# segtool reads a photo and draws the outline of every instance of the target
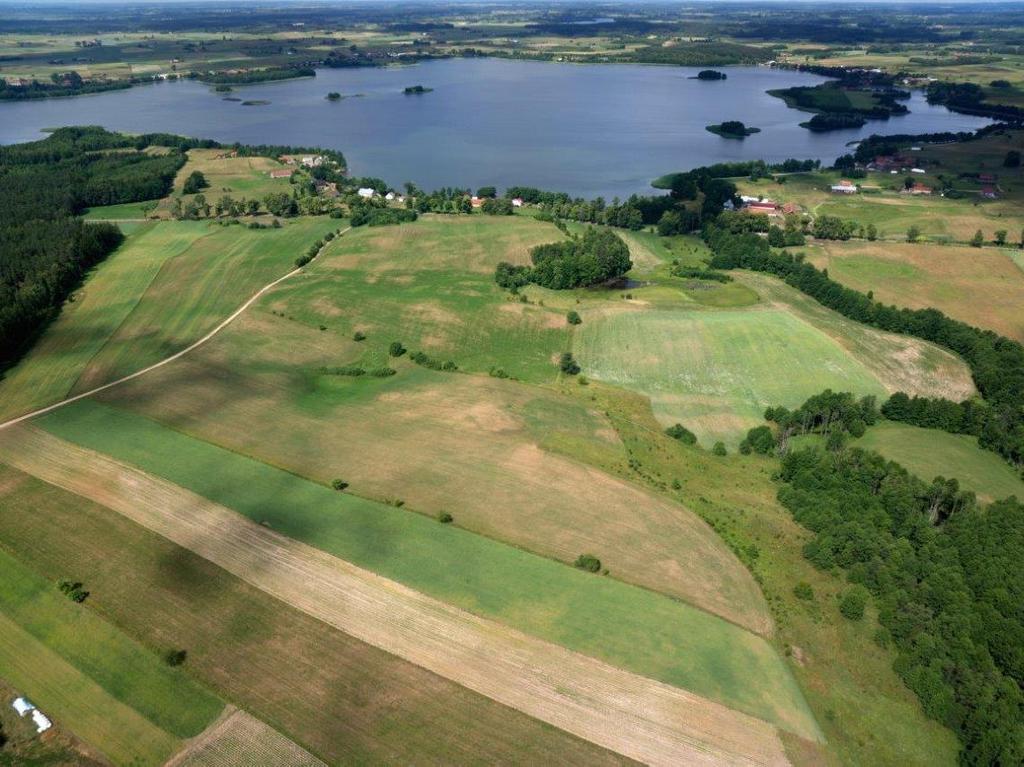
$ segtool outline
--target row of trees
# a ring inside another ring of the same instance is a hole
[[[772,250],[766,240],[750,233],[735,234],[713,223],[705,226],[703,234],[713,254],[710,266],[722,269],[745,268],[774,274],[826,306],[852,319],[887,331],[914,336],[948,348],[961,356],[970,366],[974,383],[987,402],[986,416],[978,432],[979,445],[998,453],[1017,468],[1024,464],[1024,346],[1017,342],[953,319],[934,309],[901,309],[878,302],[869,296],[845,287],[829,278],[828,274],[803,261],[802,256]]]

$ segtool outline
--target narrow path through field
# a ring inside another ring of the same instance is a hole
[[[71,403],[94,395],[139,377],[174,361],[206,343],[219,333],[262,296],[277,285],[302,271],[304,267],[298,267],[279,278],[265,285],[235,311],[204,336],[185,348],[166,358],[135,372],[89,390],[67,398],[55,403],[9,420],[0,424],[0,430],[31,419],[57,409]],[[311,260],[315,260],[330,243],[325,243]],[[348,227],[338,233],[338,237],[344,234],[352,228]]]
[[[180,487],[64,441],[32,426],[19,426],[0,433],[0,459],[43,480],[104,505],[214,563],[265,592],[346,633],[542,721],[624,755],[652,765],[788,765],[779,735],[771,724],[676,688],[614,667],[456,608],[286,537]]]

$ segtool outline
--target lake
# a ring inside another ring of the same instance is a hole
[[[927,104],[922,94],[916,92],[908,103],[910,114],[868,124],[862,129],[815,134],[797,126],[809,116],[766,94],[767,89],[816,84],[824,79],[813,74],[754,67],[724,67],[729,79],[716,82],[692,80],[699,68],[604,64],[586,65],[492,59],[449,59],[399,68],[319,70],[317,77],[235,88],[230,97],[271,103],[249,107],[195,81],[169,82],[74,98],[0,103],[0,144],[39,139],[44,128],[92,124],[126,132],[169,132],[230,142],[330,147],[346,153],[352,174],[377,176],[396,186],[410,179],[423,188],[529,185],[588,197],[650,192],[649,181],[663,173],[719,162],[752,159],[816,158],[829,163],[848,150],[847,143],[874,133],[918,133],[977,129],[990,121]],[[736,119],[762,131],[741,141],[721,138],[705,130],[706,125]],[[435,90],[421,95],[403,95],[404,87],[419,84]],[[330,103],[324,97],[333,90],[349,97]]]

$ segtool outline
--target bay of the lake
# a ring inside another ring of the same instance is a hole
[[[423,188],[527,185],[585,196],[621,197],[650,191],[649,182],[660,174],[720,162],[753,159],[815,158],[828,163],[849,150],[848,143],[869,135],[974,130],[990,121],[928,104],[919,92],[907,102],[910,114],[867,124],[863,129],[813,133],[797,125],[810,116],[767,94],[768,89],[820,83],[824,78],[806,73],[758,67],[726,67],[728,80],[708,82],[693,79],[698,68],[603,64],[585,65],[491,59],[448,59],[401,67],[319,70],[316,77],[240,87],[226,95],[193,80],[144,85],[127,90],[71,98],[0,103],[0,144],[40,139],[43,129],[71,125],[98,125],[125,132],[168,132],[229,142],[333,148],[344,152],[353,175],[379,177],[396,186],[411,180]],[[762,131],[743,140],[726,139],[705,131],[705,125],[737,119]],[[405,96],[403,89],[416,84],[434,89],[429,93]],[[332,90],[345,97],[335,102],[324,98]],[[254,106],[224,97],[270,103]]]

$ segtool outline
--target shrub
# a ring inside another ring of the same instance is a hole
[[[397,371],[395,369],[388,367],[380,367],[368,371],[368,374],[373,377],[387,377],[395,375]]]
[[[575,375],[580,373],[581,369],[574,359],[571,352],[565,352],[561,354],[559,365],[561,372],[567,375]]]
[[[591,554],[584,553],[578,556],[574,563],[575,567],[595,574],[601,570],[601,563],[598,558]]]
[[[342,491],[346,489],[349,485],[349,483],[339,478],[332,479],[331,485],[332,489],[338,491]]]
[[[58,587],[61,592],[74,602],[83,603],[90,593],[83,589],[83,583],[64,579],[59,582]]]
[[[440,511],[437,516],[438,521],[443,524],[449,524],[453,522],[453,516],[449,512],[445,511]]]
[[[582,320],[579,314],[574,310],[570,310],[566,315],[566,319],[569,325],[577,325],[581,324]]]
[[[677,423],[665,430],[666,435],[678,441],[688,445],[694,445],[697,441],[696,435],[681,424]]]
[[[407,350],[400,341],[394,341],[389,346],[389,354],[391,357],[398,358],[405,354]]]
[[[794,586],[793,590],[793,594],[799,599],[807,601],[813,600],[814,594],[812,586],[808,582],[801,581]]]
[[[763,425],[749,430],[743,442],[740,447],[741,452],[748,454],[751,452],[756,452],[760,454],[770,454],[774,449],[776,445],[775,435],[770,427]],[[744,444],[746,448],[744,451]]]
[[[862,586],[855,586],[846,590],[840,600],[839,607],[840,613],[846,618],[854,621],[861,620],[864,616],[868,593]]]
[[[356,342],[360,342],[366,339],[366,335],[360,331],[355,331],[352,338]]]
[[[183,649],[170,649],[164,653],[163,659],[167,665],[174,667],[182,665],[187,658],[187,651]]]
[[[712,449],[712,453],[717,456],[727,456],[727,451],[726,447],[724,443],[719,441],[714,444]]]
[[[208,183],[204,175],[201,171],[195,170],[187,177],[182,190],[184,194],[195,194],[208,187]]]
[[[319,368],[318,372],[322,375],[330,375],[341,376],[358,377],[364,375],[366,371],[361,367],[354,365],[348,366],[326,367]]]

